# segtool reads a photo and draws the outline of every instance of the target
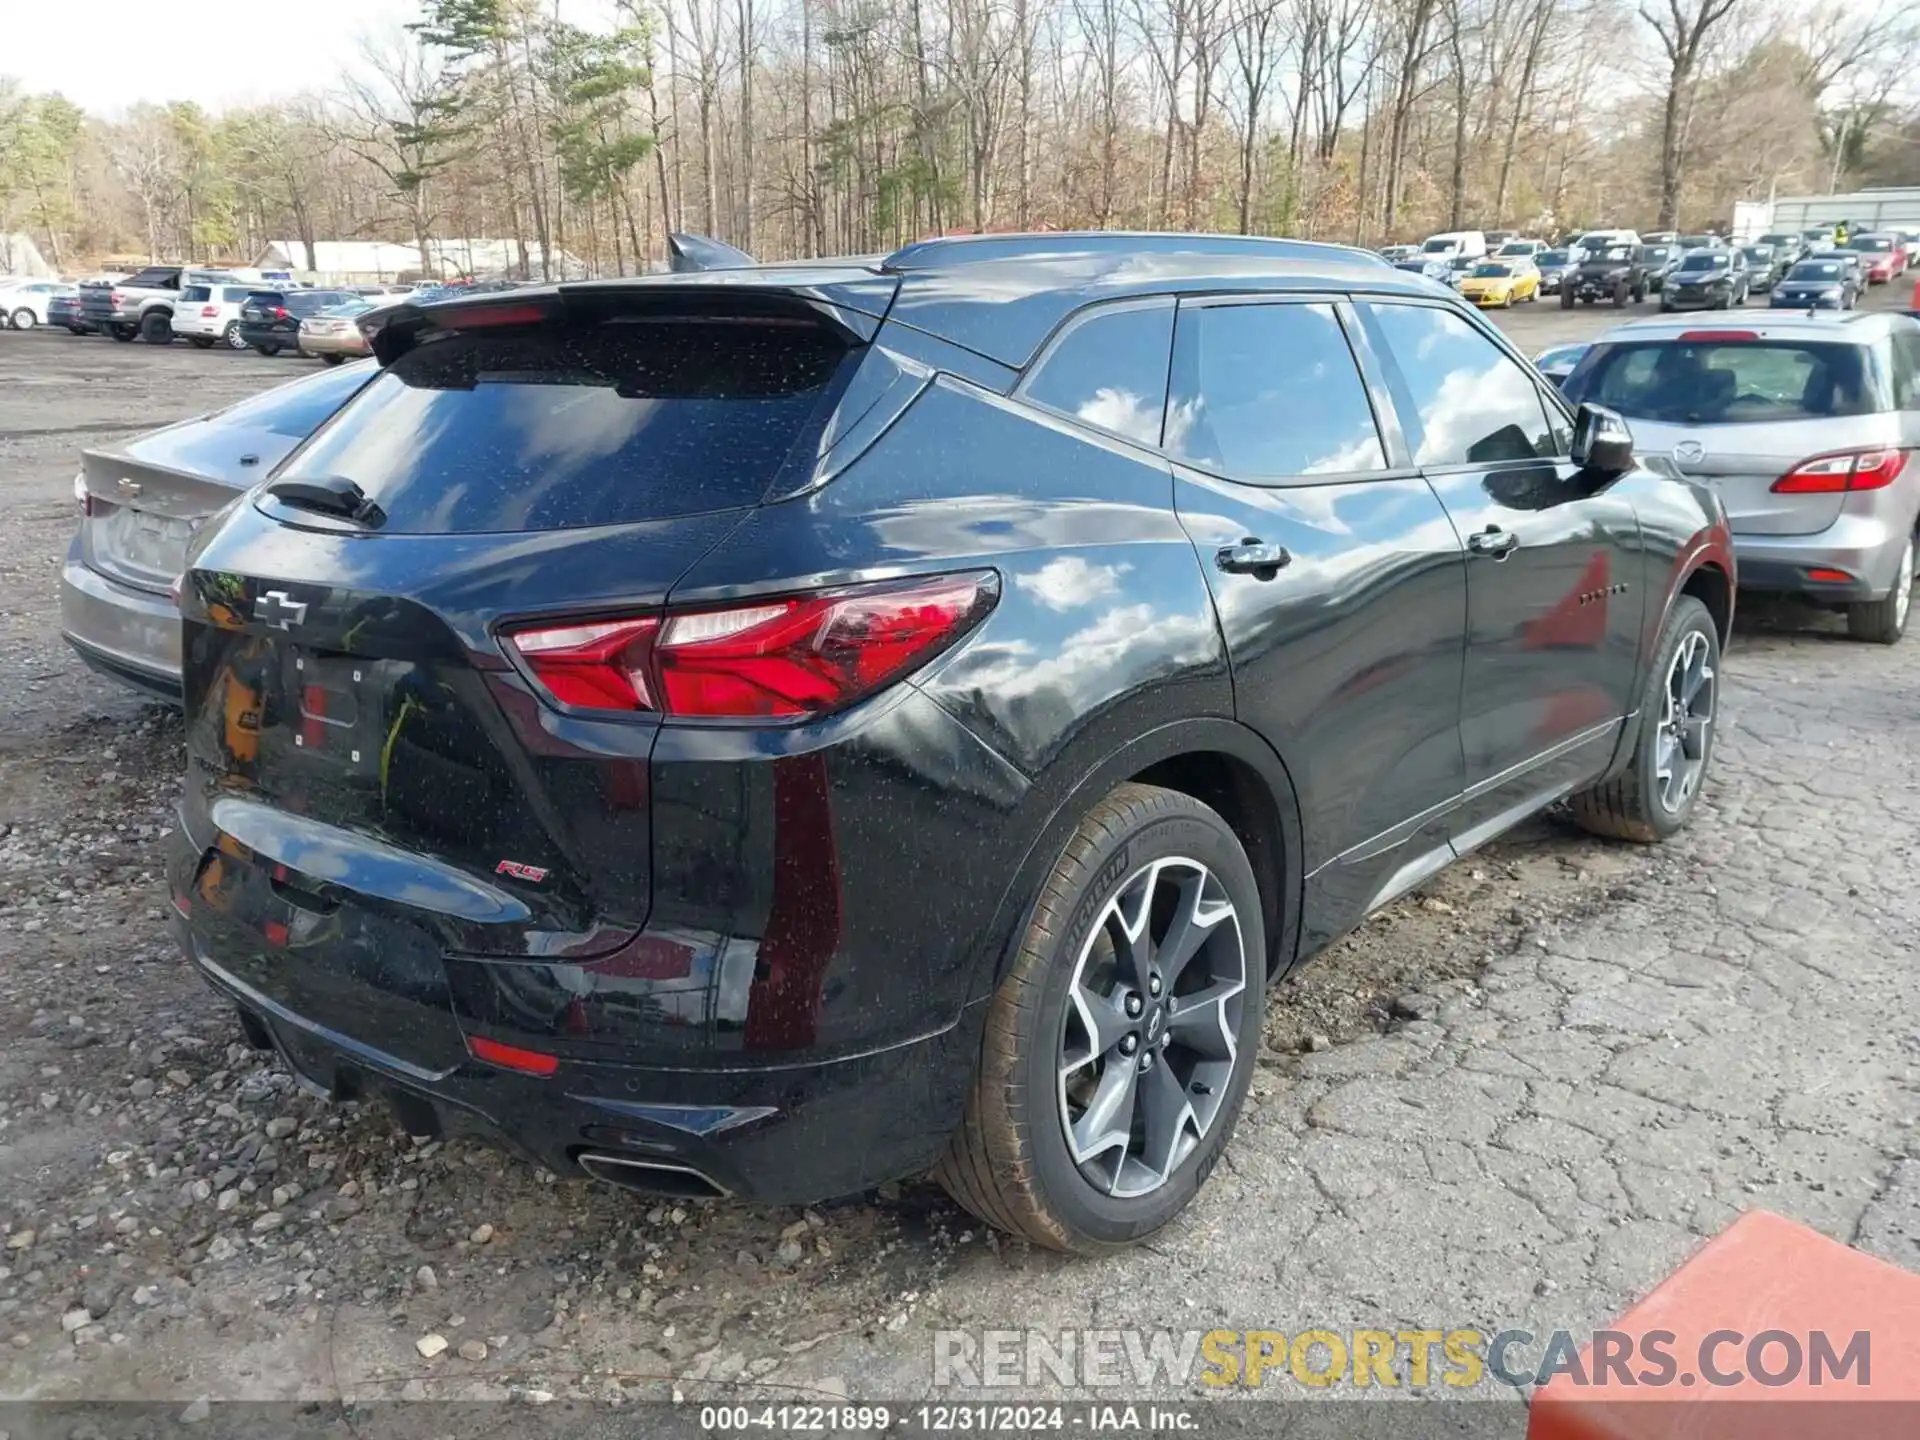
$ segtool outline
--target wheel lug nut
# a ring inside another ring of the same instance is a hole
[[[1149,977],[1149,993],[1155,997],[1159,996],[1162,990],[1162,982],[1160,977],[1156,974]]]
[[[1144,1007],[1142,998],[1138,992],[1129,991],[1124,1000],[1124,1011],[1131,1018],[1137,1018],[1142,1012]]]
[[[1131,1056],[1138,1050],[1138,1038],[1134,1033],[1129,1033],[1120,1038],[1119,1047],[1120,1053],[1125,1056]]]
[[[1139,1067],[1142,1072],[1150,1071],[1154,1063],[1154,1053],[1150,1050],[1142,1054]]]

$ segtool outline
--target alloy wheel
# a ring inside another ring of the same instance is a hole
[[[1238,913],[1221,879],[1197,860],[1171,856],[1140,867],[1107,902],[1075,962],[1059,1046],[1057,1099],[1071,1158],[1090,1185],[1110,1196],[1132,1199],[1158,1190],[1205,1139],[1227,1102],[1238,1049],[1238,1033],[1247,982],[1247,961]]]
[[[1664,690],[1653,768],[1662,806],[1670,813],[1678,813],[1697,788],[1705,767],[1718,685],[1708,637],[1696,629],[1686,633],[1671,663]]]

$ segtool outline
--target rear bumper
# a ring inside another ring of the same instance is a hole
[[[1914,516],[1889,512],[1844,515],[1825,531],[1805,536],[1735,536],[1739,586],[1746,591],[1799,595],[1830,601],[1864,601],[1886,597],[1898,576],[1902,551],[1913,530]],[[1847,581],[1814,579],[1809,572],[1817,570],[1839,571],[1853,578]]]
[[[284,350],[298,348],[299,338],[297,331],[272,329],[264,326],[252,325],[241,322],[240,337],[248,345],[257,348],[263,346],[277,346]]]
[[[63,566],[59,587],[62,635],[92,668],[156,696],[178,703],[181,695],[180,651],[182,622],[170,598],[117,583],[83,564],[74,543]]]
[[[365,338],[357,334],[351,336],[345,335],[332,336],[326,335],[302,334],[297,337],[299,348],[311,355],[338,355],[348,357],[365,357],[371,353]]]
[[[939,1158],[959,1114],[977,1053],[985,1002],[975,1003],[942,1032],[841,1060],[776,1068],[694,1071],[567,1059],[548,1077],[521,1074],[472,1058],[432,1067],[415,1064],[294,1013],[210,958],[176,911],[173,930],[190,961],[213,989],[235,1003],[250,1041],[276,1048],[306,1089],[331,1100],[382,1099],[411,1134],[471,1136],[505,1147],[559,1175],[596,1177],[652,1193],[734,1197],[767,1203],[802,1204],[849,1195],[924,1172]]]

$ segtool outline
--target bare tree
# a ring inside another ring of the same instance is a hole
[[[1673,228],[1678,222],[1687,157],[1685,126],[1703,56],[1709,40],[1747,0],[1663,0],[1660,9],[1645,3],[1637,10],[1640,17],[1653,29],[1666,60],[1659,160],[1659,192],[1657,218],[1661,228]]]

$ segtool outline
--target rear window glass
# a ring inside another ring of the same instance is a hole
[[[287,293],[282,303],[290,313],[300,316],[310,315],[318,311],[340,303],[352,297],[342,292],[324,291],[293,291]]]
[[[763,498],[791,452],[817,438],[838,385],[845,346],[816,325],[685,320],[606,325],[596,329],[479,332],[426,341],[397,359],[282,472],[289,476],[349,478],[384,510],[389,533],[454,533],[556,529],[656,519],[752,504]]]
[[[1716,252],[1689,254],[1683,258],[1679,269],[1685,271],[1709,271],[1729,268],[1730,258],[1726,252]]]
[[[329,369],[268,389],[217,413],[229,424],[297,438],[306,438],[337,411],[376,373],[377,365],[370,360]]]
[[[1787,279],[1802,282],[1837,282],[1843,278],[1843,266],[1837,262],[1804,262],[1797,264],[1788,272]]]
[[[1569,395],[1614,409],[1628,417],[1675,424],[1724,424],[1842,417],[1874,413],[1883,408],[1865,348],[1859,345],[1775,340],[1623,343],[1599,348],[1570,380]]]
[[[211,297],[211,288],[204,285],[185,286],[181,291],[180,298],[182,302],[201,302],[208,301]]]
[[[223,288],[222,295],[223,302],[233,304],[242,303],[248,298],[251,292],[244,287],[236,287],[230,286]]]

